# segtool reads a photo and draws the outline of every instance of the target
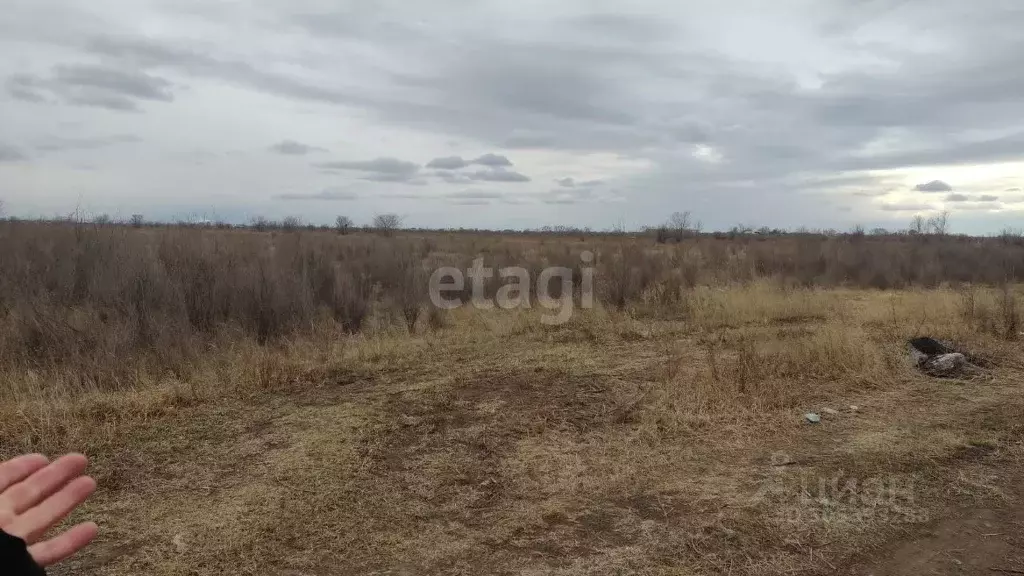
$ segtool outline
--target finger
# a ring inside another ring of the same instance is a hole
[[[5,529],[10,534],[21,537],[29,543],[33,543],[40,539],[48,529],[57,524],[90,496],[96,490],[96,481],[89,477],[79,477],[38,505],[25,512],[12,521]]]
[[[57,460],[0,494],[0,509],[9,509],[18,514],[34,506],[64,486],[73,479],[81,476],[87,467],[88,461],[86,457],[80,454],[69,454]]]
[[[89,544],[98,535],[98,526],[94,523],[79,524],[66,532],[52,539],[29,546],[29,551],[36,563],[43,567],[49,566],[65,560]]]
[[[8,488],[23,480],[49,463],[49,459],[40,454],[30,454],[17,457],[0,464],[0,494]]]

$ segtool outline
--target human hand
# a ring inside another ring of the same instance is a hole
[[[43,455],[25,455],[0,463],[0,530],[25,541],[29,552],[38,565],[45,567],[67,559],[90,543],[97,536],[98,526],[93,522],[82,523],[50,539],[44,539],[45,533],[86,500],[96,490],[96,481],[84,474],[89,459],[79,454],[69,454],[51,463]]]

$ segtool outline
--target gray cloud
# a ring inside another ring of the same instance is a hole
[[[935,208],[931,205],[922,203],[883,203],[880,207],[881,210],[890,212],[911,211],[916,212],[933,210]]]
[[[978,198],[979,201],[984,202],[994,202],[999,200],[999,196],[993,195],[980,195]]]
[[[452,156],[450,157],[436,158],[427,163],[426,167],[448,170],[455,170],[467,167],[470,163],[458,156]]]
[[[448,170],[439,170],[434,172],[434,175],[447,183],[462,184],[468,183],[472,181],[469,177],[464,174],[462,174]]]
[[[337,161],[316,163],[314,166],[324,170],[347,170],[377,173],[381,175],[403,176],[407,179],[418,173],[420,166],[415,163],[390,157],[381,157],[366,161]]]
[[[482,170],[471,173],[467,175],[468,179],[479,181],[519,183],[522,182],[529,182],[532,180],[527,176],[517,172],[503,169],[495,169],[493,170]]]
[[[36,103],[42,103],[47,101],[46,97],[43,93],[42,82],[31,75],[25,74],[13,74],[6,80],[5,85],[7,91],[9,95],[18,100]]]
[[[341,91],[310,83],[288,75],[262,70],[247,62],[229,58],[221,58],[173,45],[164,44],[149,38],[123,36],[119,37],[97,36],[88,42],[87,49],[92,53],[116,59],[142,67],[164,67],[174,69],[200,77],[220,79],[268,93],[284,97],[332,104],[367,105],[367,100]]]
[[[95,150],[119,144],[138,143],[142,141],[139,136],[127,134],[100,137],[81,137],[59,136],[49,136],[42,139],[33,147],[40,152],[60,152],[78,150]]]
[[[278,199],[287,200],[312,200],[335,201],[347,201],[356,200],[359,196],[353,192],[345,189],[337,188],[328,188],[316,193],[291,193],[281,194],[277,196]]]
[[[229,90],[248,106],[268,95],[280,100],[275,111],[311,131],[291,134],[301,138],[329,138],[301,118],[308,113],[358,118],[354,143],[402,139],[389,154],[427,158],[448,140],[492,150],[531,149],[520,170],[549,180],[552,174],[584,174],[596,164],[630,201],[624,208],[593,212],[599,226],[626,210],[626,219],[656,221],[667,204],[698,207],[709,228],[753,219],[775,226],[793,226],[830,217],[824,203],[838,193],[872,197],[895,186],[876,175],[885,170],[942,167],[1020,160],[1024,155],[1024,74],[1017,72],[1024,13],[1008,3],[969,11],[953,0],[929,2],[831,2],[809,11],[789,2],[768,8],[751,3],[682,3],[653,0],[637,10],[622,5],[612,15],[584,2],[548,11],[521,9],[513,26],[496,26],[507,19],[498,3],[439,0],[428,5],[289,3],[255,2],[249,11],[226,10],[210,4],[146,4],[129,11],[118,10],[119,1],[81,4],[58,0],[66,14],[57,20],[27,1],[6,8],[0,27],[0,49],[10,49],[4,37],[27,43],[31,57],[9,64],[6,91],[16,101],[66,103],[121,110],[137,110],[145,93],[170,95],[172,86],[129,82],[65,72],[66,94],[54,88],[59,63],[71,57],[96,59],[95,67],[187,82],[190,98],[174,103],[175,117],[198,119]],[[465,183],[474,173],[441,168],[436,173],[369,171],[364,177]],[[143,135],[155,146],[170,146],[185,129],[166,124]],[[110,32],[144,29],[127,14],[143,17],[157,36],[114,35]],[[220,112],[237,125],[255,116],[248,107],[226,110]],[[255,129],[237,136],[259,142],[266,135]],[[780,23],[787,27],[786,43],[776,41]],[[981,183],[978,190],[997,190],[1006,184]],[[228,188],[240,170],[220,176]],[[938,200],[954,190],[932,190]],[[25,73],[51,69],[53,77]],[[458,19],[437,17],[449,9]],[[527,218],[543,219],[539,209]],[[740,9],[750,18],[735,20]]]
[[[1014,193],[1018,193],[1022,191],[1022,189],[1020,188],[1008,188],[1007,187],[1006,192]]]
[[[482,165],[492,167],[510,167],[514,164],[505,156],[489,153],[481,156],[471,161],[472,164]]]
[[[25,160],[29,158],[20,150],[12,146],[0,143],[0,163],[7,162],[15,162]]]
[[[171,83],[165,79],[135,70],[122,70],[100,65],[79,65],[59,65],[54,68],[52,80],[61,86],[93,88],[116,94],[142,99],[169,102],[174,99],[169,90]]]
[[[970,200],[970,197],[968,195],[955,193],[949,195],[944,199],[948,202],[965,202]]]
[[[376,173],[361,178],[361,180],[373,182],[386,183],[399,183],[417,186],[426,186],[429,182],[423,178],[417,177],[416,173]]]
[[[516,133],[513,129],[513,134],[506,137],[499,143],[502,147],[515,149],[534,148],[548,148],[555,147],[557,141],[555,137],[549,134],[533,133]]]
[[[566,188],[584,188],[588,189],[604,185],[604,180],[598,179],[579,181],[572,177],[554,178],[554,182],[560,186]]]
[[[462,191],[447,194],[447,198],[466,199],[498,199],[502,198],[506,195],[498,192],[470,190],[466,190]]]
[[[961,211],[989,211],[1000,210],[1004,206],[998,202],[970,202],[956,205],[956,210]]]
[[[934,193],[949,192],[953,191],[953,187],[944,181],[939,180],[935,180],[925,183],[916,185],[914,188],[915,191],[922,192]]]
[[[306,155],[315,152],[327,152],[326,149],[301,143],[293,140],[284,140],[271,146],[269,151],[284,155]]]
[[[402,199],[417,200],[422,200],[427,199],[424,195],[420,194],[410,193],[386,193],[384,194],[380,194],[379,197],[384,198]]]
[[[862,190],[853,192],[852,195],[858,197],[878,197],[887,195],[891,193],[891,190]]]
[[[491,202],[485,199],[459,199],[451,201],[451,203],[457,205],[489,205]]]
[[[40,77],[27,74],[16,74],[9,77],[6,84],[8,92],[16,99],[33,102],[42,102],[57,100],[76,105],[96,107],[119,111],[133,111],[138,109],[138,101],[149,101],[170,102],[174,100],[170,81],[135,69],[121,69],[106,65],[84,64],[61,64],[53,67],[49,77]]]

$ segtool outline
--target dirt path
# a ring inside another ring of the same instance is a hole
[[[1024,574],[1024,502],[1020,499],[1024,491],[1024,468],[1018,463],[1006,464],[987,467],[996,480],[1002,506],[954,508],[922,532],[896,543],[884,553],[886,560],[873,564],[854,565],[847,573],[861,576],[938,576]]]

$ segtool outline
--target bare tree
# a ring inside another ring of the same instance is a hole
[[[251,226],[254,230],[259,232],[263,232],[267,230],[273,226],[273,223],[267,218],[263,216],[256,216],[251,219]]]
[[[918,214],[913,217],[911,221],[909,229],[911,233],[918,234],[922,234],[926,231],[927,227],[926,220],[922,215]]]
[[[335,224],[335,228],[338,233],[343,235],[350,233],[354,225],[353,220],[347,216],[337,216]]]
[[[297,216],[286,216],[282,221],[282,228],[286,231],[293,232],[298,230],[304,226],[303,220]]]
[[[674,212],[669,218],[667,225],[676,232],[681,234],[687,231],[691,228],[691,215],[689,211],[682,212]]]
[[[136,228],[140,228],[144,225],[145,221],[143,214],[133,214],[130,219],[130,224]]]
[[[390,236],[401,227],[403,218],[397,214],[391,213],[379,214],[374,216],[372,226],[378,233]]]
[[[937,235],[946,235],[949,230],[949,221],[950,211],[945,210],[928,220],[928,228]]]

